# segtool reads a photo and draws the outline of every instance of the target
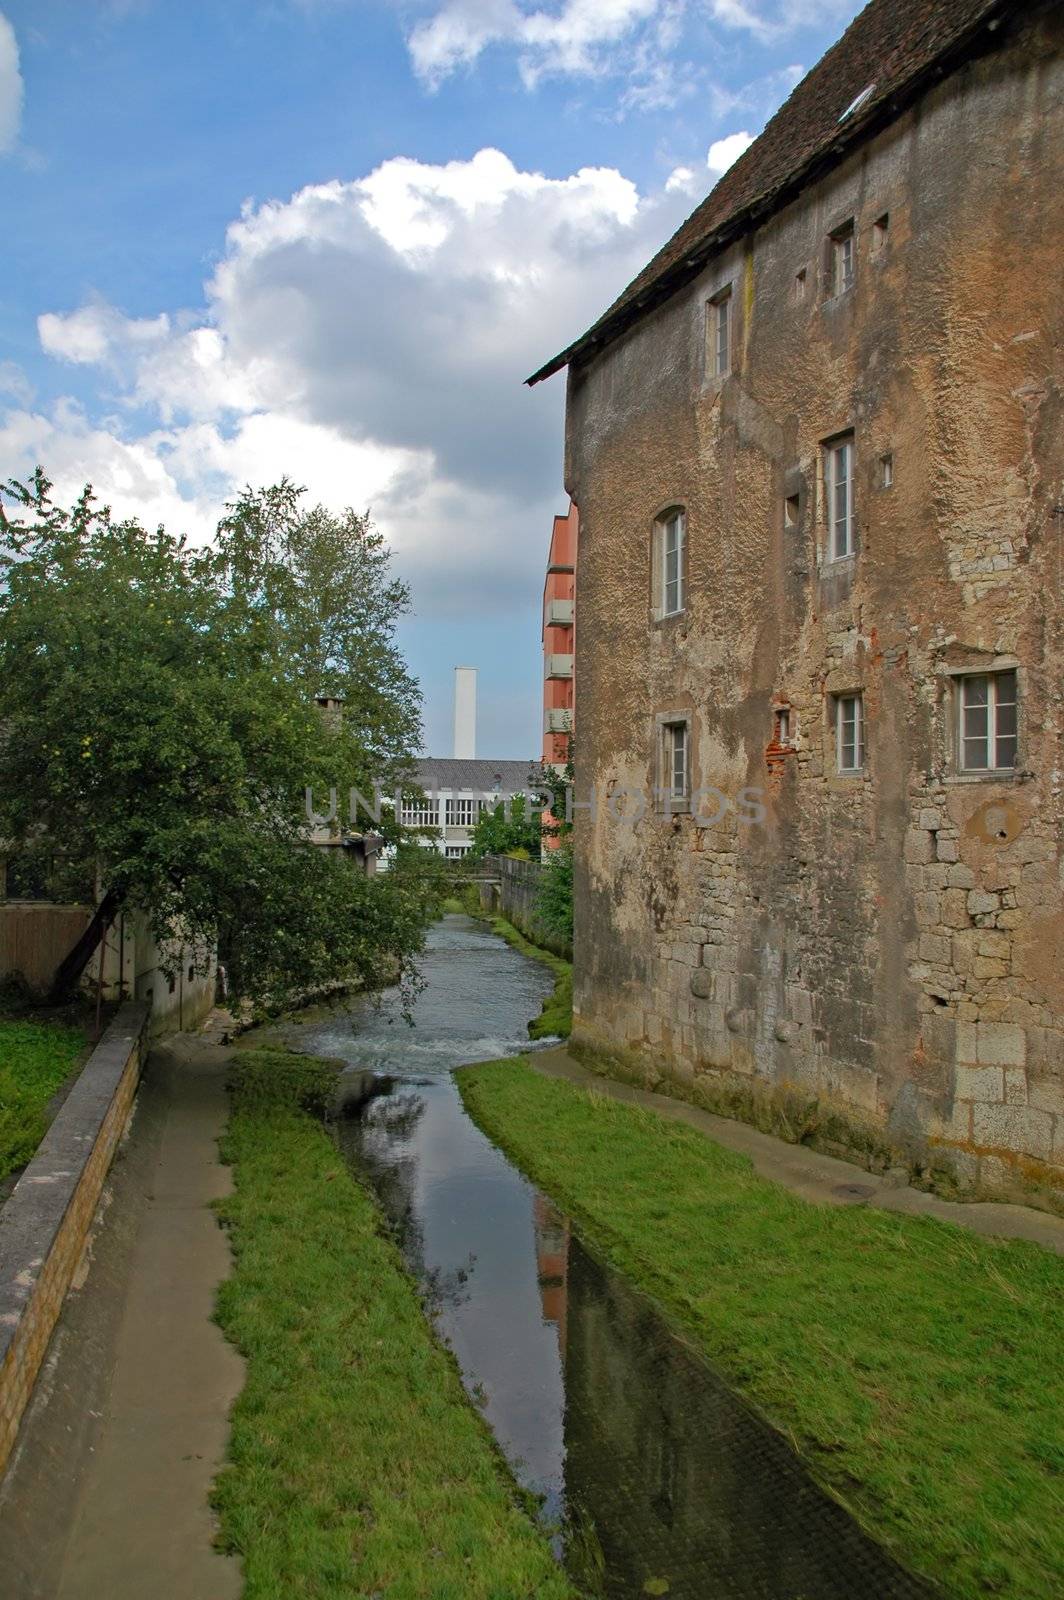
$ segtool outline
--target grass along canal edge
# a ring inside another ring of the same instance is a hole
[[[1064,1261],[1032,1244],[985,1239],[931,1219],[809,1204],[757,1175],[749,1161],[687,1126],[537,1074],[521,1059],[464,1068],[456,1075],[463,1101],[476,1122],[538,1185],[571,1214],[600,1253],[655,1300],[676,1328],[793,1442],[815,1477],[900,1559],[966,1600],[991,1594],[1011,1600],[1057,1600],[1064,1591],[1064,1371]]]
[[[230,1076],[230,1119],[221,1154],[233,1168],[235,1192],[217,1206],[233,1245],[234,1273],[219,1289],[217,1320],[247,1361],[247,1381],[234,1409],[228,1461],[214,1487],[223,1545],[244,1559],[245,1600],[387,1594],[391,1600],[573,1600],[574,1592],[524,1505],[485,1423],[467,1399],[454,1359],[437,1340],[374,1197],[351,1176],[320,1118],[333,1097],[335,1069],[330,1063],[280,1050],[247,1049],[234,1056]]]

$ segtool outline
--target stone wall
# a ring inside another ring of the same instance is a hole
[[[148,1023],[148,1008],[143,1005],[123,1005],[85,1066],[33,1158],[0,1212],[0,1475],[4,1470],[68,1289],[76,1271],[108,1171],[129,1116],[139,1080]]]
[[[713,258],[701,276],[569,378],[566,486],[580,508],[577,797],[576,902],[575,1041],[603,1061],[791,1134],[911,1166],[971,1192],[1064,1194],[1064,918],[1060,739],[1064,728],[1064,379],[1060,241],[1064,234],[1064,12],[1037,3],[994,36],[999,41],[745,239]],[[958,674],[1015,668],[1019,682],[1020,754],[1014,773],[991,779],[957,771],[954,704]],[[847,430],[854,438],[856,555],[828,561],[822,462],[825,443]],[[652,528],[670,506],[686,509],[688,593],[681,615],[659,620],[652,602]],[[688,721],[694,806],[670,815],[659,802],[661,722]],[[838,770],[832,716],[835,696],[864,695],[867,753],[861,773]],[[721,380],[707,371],[707,302],[732,285],[733,369]],[[856,283],[837,297],[826,287],[831,233],[854,218]],[[793,742],[777,738],[778,708],[789,708]]]
[[[572,956],[571,948],[555,934],[544,927],[537,914],[538,895],[543,868],[541,862],[493,855],[484,858],[481,870],[488,876],[499,879],[498,891],[490,886],[482,886],[482,905],[484,909],[499,912],[533,942],[568,959]]]

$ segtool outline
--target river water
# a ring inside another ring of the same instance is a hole
[[[617,1599],[663,1593],[675,1600],[905,1600],[931,1593],[862,1534],[846,1513],[816,1487],[784,1440],[753,1416],[712,1371],[669,1332],[652,1306],[583,1246],[568,1221],[474,1125],[463,1109],[451,1072],[461,1064],[528,1051],[526,1027],[552,985],[549,970],[517,953],[471,918],[447,915],[430,933],[412,1028],[403,1018],[398,994],[363,999],[284,1032],[303,1051],[337,1057],[375,1075],[377,1092],[358,1115],[337,1125],[343,1152],[356,1173],[373,1184],[441,1335],[455,1353],[468,1393],[481,1408],[519,1483],[537,1495],[556,1550],[586,1594]]]

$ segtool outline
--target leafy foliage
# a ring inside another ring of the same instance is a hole
[[[14,850],[61,849],[71,861],[98,864],[108,918],[127,905],[145,909],[160,940],[176,931],[193,945],[219,942],[235,994],[273,999],[344,973],[371,978],[383,959],[407,966],[437,894],[418,864],[374,880],[306,845],[305,787],[340,790],[404,772],[419,729],[420,697],[392,641],[395,621],[407,603],[406,590],[388,578],[387,553],[364,517],[300,510],[299,493],[290,483],[243,496],[229,510],[215,544],[196,551],[161,528],[153,533],[98,506],[88,488],[69,511],[54,504],[40,468],[31,484],[9,483],[4,492],[21,514],[13,521],[0,505],[0,834]],[[345,699],[341,714],[325,718],[314,701],[323,691]]]
[[[562,838],[553,850],[545,852],[538,890],[536,909],[537,919],[547,932],[564,941],[571,949],[573,938],[573,849],[571,837]]]
[[[471,859],[478,860],[489,854],[521,854],[527,859],[538,859],[541,851],[542,830],[539,811],[532,809],[529,798],[524,795],[514,795],[481,813],[473,830],[470,854]]]

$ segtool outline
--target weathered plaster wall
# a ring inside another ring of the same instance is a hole
[[[865,1149],[871,1161],[904,1160],[987,1190],[1064,1188],[1064,1006],[1060,740],[1064,705],[1064,369],[1064,12],[1045,5],[994,53],[970,64],[593,362],[570,373],[566,485],[580,508],[577,799],[594,805],[577,816],[576,1040],[710,1103]],[[1015,660],[1021,703],[1019,771],[1007,782],[954,775],[950,672]],[[630,797],[656,784],[656,718],[669,711],[691,715],[694,787],[715,785],[732,803],[716,824],[634,810]],[[826,570],[818,466],[822,440],[854,429],[858,555]],[[687,507],[689,599],[681,617],[655,624],[650,600],[652,521],[669,504]],[[867,754],[863,776],[834,773],[830,696],[857,689],[865,693]],[[705,302],[731,281],[739,370],[721,382],[705,375]],[[849,216],[857,220],[857,281],[848,295],[824,302],[821,281],[827,235]],[[792,706],[797,749],[773,748],[773,703]],[[872,256],[872,223],[889,212],[888,248]],[[879,488],[879,457],[893,453],[894,487]],[[784,498],[798,494],[798,526],[784,527]],[[751,795],[763,790],[764,821],[752,821]]]

